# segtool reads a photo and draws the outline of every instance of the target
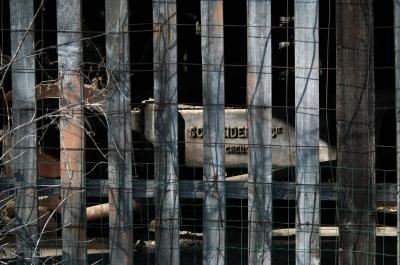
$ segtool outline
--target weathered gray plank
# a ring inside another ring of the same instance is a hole
[[[203,169],[204,191],[203,218],[203,232],[204,236],[203,259],[203,264],[211,265],[216,264],[220,265],[225,264],[225,229],[226,213],[225,205],[226,201],[225,196],[225,181],[224,140],[225,135],[224,124],[225,115],[224,112],[224,77],[223,22],[223,0],[201,0],[201,25],[202,74],[203,90],[203,128],[204,132],[203,141]]]
[[[272,183],[272,195],[274,200],[295,200],[296,184],[291,182],[277,181]],[[203,181],[179,180],[179,198],[203,198]],[[386,184],[383,183],[375,185],[376,193],[376,202],[383,203],[393,203],[397,202],[397,184]],[[155,184],[153,180],[133,179],[133,198],[150,198],[154,197]],[[38,196],[60,196],[60,179],[53,179],[45,178],[37,180],[38,192]],[[86,183],[87,197],[108,197],[108,180],[92,179],[87,179]],[[248,185],[247,181],[245,182],[226,182],[226,198],[237,199],[246,199],[248,195],[247,189]],[[337,184],[332,182],[327,183],[321,183],[320,196],[320,201],[335,201],[337,198]],[[14,193],[14,179],[6,178],[0,178],[0,191],[3,196],[8,196]]]
[[[338,197],[338,204],[339,215],[338,222],[340,234],[339,239],[339,264],[343,265],[352,264],[375,264],[376,245],[375,239],[375,123],[374,58],[374,43],[373,0],[343,0],[336,2],[336,31],[337,97],[336,105],[337,111],[337,145],[338,151],[337,168],[337,175],[339,192]]]
[[[155,121],[154,134],[155,139],[154,146],[154,174],[156,186],[155,201],[157,226],[156,227],[156,264],[179,264],[179,222],[178,149],[178,114],[177,101],[178,97],[177,82],[177,25],[176,0],[157,0],[153,2],[153,23],[154,27],[153,42],[154,64],[154,123]]]
[[[129,73],[129,45],[128,20],[128,0],[105,1],[106,39],[106,64],[109,75],[109,85],[107,89],[106,101],[108,130],[108,168],[109,190],[108,192],[110,212],[109,217],[109,237],[110,259],[110,264],[133,264],[133,225],[132,190],[132,138],[130,118],[130,105],[131,91]]]
[[[296,123],[295,127],[296,133],[296,181],[297,185],[296,194],[297,205],[296,216],[296,264],[313,265],[320,264],[319,233],[320,218],[319,169],[319,59],[319,36],[318,32],[319,28],[319,17],[318,0],[302,1],[304,0],[295,0],[295,115]]]
[[[396,144],[397,166],[397,209],[400,209],[400,0],[393,0],[394,10],[394,25],[395,57],[395,72],[396,108]],[[397,264],[400,265],[400,210],[397,213]]]
[[[15,185],[15,193],[16,213],[15,224],[18,228],[15,232],[16,240],[17,264],[38,264],[37,252],[35,252],[35,247],[38,236],[38,221],[37,196],[36,183],[37,179],[36,166],[36,123],[31,121],[35,115],[36,102],[35,97],[35,73],[34,46],[34,34],[33,30],[34,8],[33,0],[22,0],[20,1],[10,1],[11,50],[14,57],[14,61],[12,65],[12,91],[13,95],[12,100],[13,128],[18,128],[14,133],[13,141],[15,145],[13,148],[13,169]]]
[[[272,82],[271,77],[272,73],[271,54],[271,0],[248,0],[247,5],[247,29],[248,33],[247,40],[248,53],[247,84],[248,124],[249,134],[248,141],[249,145],[248,180],[248,228],[248,264],[261,264],[266,265],[271,263],[272,229],[272,155],[271,151],[272,129]]]
[[[57,35],[58,63],[61,94],[60,101],[60,141],[61,199],[65,200],[62,215],[63,260],[64,264],[86,264],[87,259],[86,254],[86,229],[85,192],[83,173],[84,152],[83,109],[82,103],[83,95],[83,83],[81,79],[80,67],[82,60],[81,33],[81,0],[57,0]]]

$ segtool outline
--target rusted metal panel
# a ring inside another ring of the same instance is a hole
[[[319,145],[319,51],[319,5],[318,0],[303,1],[301,0],[294,0],[295,20],[295,115],[296,155],[296,185],[297,183],[296,196],[297,205],[296,212],[296,265],[316,265],[320,264],[320,240],[319,236],[320,214],[320,198]]]
[[[91,103],[98,106],[103,106],[105,98],[104,95],[103,90],[99,89],[98,84],[96,84],[97,80],[93,80],[92,84],[85,84],[83,88],[83,97],[87,104],[85,107],[91,107]],[[35,94],[36,100],[39,100],[51,98],[60,98],[60,91],[58,83],[51,83],[47,84],[41,84],[35,87]]]
[[[224,81],[224,45],[223,22],[223,0],[201,0],[200,4],[201,10],[201,39],[202,61],[203,105],[203,128],[204,132],[203,137],[203,169],[204,191],[203,218],[204,248],[203,246],[203,264],[212,265],[216,264],[221,265],[225,264],[225,233],[226,211],[225,206],[226,202],[225,195],[225,162],[224,149],[225,131],[224,127],[225,117],[224,106],[225,102]]]
[[[83,94],[83,83],[81,79],[80,67],[82,62],[81,31],[81,0],[57,0],[57,41],[59,76],[59,84],[61,92],[60,105],[60,159],[61,181],[61,197],[64,204],[62,214],[63,262],[66,264],[86,264],[87,259],[86,254],[86,238],[85,183],[83,175],[84,147],[83,108],[82,104]]]
[[[373,0],[346,0],[336,2],[336,60],[337,96],[336,107],[338,155],[337,164],[337,175],[339,190],[338,198],[339,230],[339,264],[343,265],[352,264],[375,264],[376,245],[374,228],[376,219],[375,210],[375,99],[374,76],[374,27]]]
[[[247,41],[248,53],[247,82],[247,100],[248,148],[248,240],[248,256],[249,264],[256,264],[267,265],[271,264],[272,230],[272,150],[271,146],[272,138],[282,140],[284,132],[282,123],[277,126],[273,126],[272,115],[272,81],[271,26],[271,0],[266,0],[262,1],[258,0],[248,0],[247,5],[247,27],[248,37]],[[230,128],[227,136],[232,136]],[[230,157],[228,152],[225,157]],[[290,161],[286,155],[285,159]],[[243,135],[247,136],[247,132]],[[290,152],[286,153],[290,156]]]
[[[179,264],[179,220],[178,151],[178,112],[177,101],[178,97],[177,80],[177,24],[176,1],[172,0],[165,1],[161,0],[157,0],[153,2],[153,21],[154,28],[153,41],[154,63],[154,141],[154,177],[157,189],[155,195],[156,221],[156,252],[155,254],[156,264]]]
[[[14,197],[16,210],[15,221],[17,228],[15,231],[16,241],[16,254],[17,264],[38,264],[39,262],[37,255],[39,250],[36,247],[38,236],[38,211],[37,198],[36,145],[36,123],[31,121],[35,118],[36,103],[35,96],[35,57],[31,55],[35,54],[34,43],[33,21],[34,17],[34,5],[33,0],[23,0],[19,1],[10,1],[11,50],[13,56],[12,71],[12,90],[14,95],[12,105],[12,112],[13,120],[12,129],[14,129],[12,145],[7,147],[13,150],[12,172],[14,177],[15,189]]]
[[[130,108],[131,91],[129,73],[129,55],[128,12],[128,0],[117,0],[115,1],[106,1],[105,7],[106,33],[106,64],[109,75],[109,84],[107,88],[106,105],[107,110],[106,117],[108,125],[108,170],[109,188],[108,192],[109,202],[109,234],[110,264],[133,264],[133,223],[132,188],[132,138]]]

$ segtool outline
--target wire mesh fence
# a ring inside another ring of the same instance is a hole
[[[1,173],[0,178],[0,263],[33,264],[387,264],[400,264],[399,237],[398,117],[400,70],[399,55],[400,1],[324,0],[238,0],[234,1],[208,0],[127,1],[67,0],[0,0]]]

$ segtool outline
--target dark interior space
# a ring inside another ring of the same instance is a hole
[[[273,116],[278,116],[289,124],[294,125],[294,67],[294,3],[292,0],[288,1],[271,0],[271,4],[272,22],[271,20],[272,56],[272,105],[273,107],[272,112]],[[295,171],[293,167],[285,169],[273,172],[273,181],[295,181]],[[295,142],[287,142],[288,146],[294,146]]]
[[[105,25],[105,5],[104,1],[86,0],[82,2],[82,34],[83,40],[82,44],[83,50],[83,63],[82,67],[83,71],[83,80],[85,84],[90,84],[94,78],[101,78],[103,86],[107,82],[105,66]]]
[[[319,43],[320,75],[319,85],[320,87],[319,91],[320,107],[320,131],[321,137],[331,145],[336,146],[336,110],[335,112],[336,104],[336,55],[335,51],[336,49],[335,10],[336,0],[329,0],[327,1],[321,1],[319,8],[319,28]]]
[[[58,114],[59,104],[59,99],[49,98],[51,99],[46,99],[38,100],[37,103],[38,112],[37,113],[38,117],[46,117],[37,121],[37,130],[38,144],[39,152],[43,152],[55,159],[60,160],[60,143],[59,120]],[[46,163],[45,161],[42,163]]]
[[[6,117],[8,112],[6,109],[7,105],[5,101],[5,94],[11,90],[11,72],[9,71],[4,75],[5,71],[3,69],[11,59],[10,34],[10,24],[9,3],[7,0],[0,0],[0,26],[1,30],[0,52],[1,53],[0,60],[0,65],[1,69],[0,74],[0,79],[4,82],[0,85],[2,90],[0,94],[0,99],[1,97],[0,104],[1,109],[0,112],[0,129],[3,129],[5,124],[8,122]]]
[[[83,48],[83,82],[88,85],[93,83],[99,89],[103,89],[107,81],[105,50],[105,1],[87,0],[82,2],[82,34],[83,40],[82,44]],[[107,150],[108,146],[107,137],[107,122],[103,113],[89,107],[84,110],[85,117],[84,122],[85,132],[85,170],[87,178],[104,179],[108,179],[107,168]],[[95,84],[92,81],[99,78],[99,82]]]
[[[131,90],[132,104],[136,104],[153,97],[153,36],[152,1],[139,1],[129,0],[129,24],[130,38],[130,54]]]
[[[107,122],[104,116],[94,110],[86,109],[85,112],[85,128],[86,132],[85,137],[85,170],[87,178],[108,179],[107,168],[108,167],[107,162]]]
[[[375,69],[374,74],[375,81],[376,99],[375,119],[376,151],[376,183],[396,183],[396,139],[395,108],[395,100],[394,55],[394,42],[393,19],[393,12],[388,12],[388,10],[393,10],[393,5],[392,1],[378,1],[374,0],[374,65]]]
[[[47,1],[35,0],[35,10],[39,11],[34,25],[35,35],[35,47],[37,55],[35,58],[36,60],[36,83],[39,84],[43,82],[47,83],[52,81],[56,81],[58,77],[58,67],[57,42],[56,1]]]
[[[272,85],[273,89],[272,94],[273,111],[280,113],[284,112],[288,119],[293,115],[294,97],[294,27],[294,5],[292,0],[282,1],[276,0],[272,0],[271,4],[272,22]]]
[[[246,0],[234,0],[232,1],[224,1],[224,51],[225,73],[225,106],[246,107],[246,76],[247,54],[247,23]]]
[[[201,66],[201,34],[200,1],[195,1],[177,0],[177,20],[178,24],[177,28],[178,50],[178,103],[185,104],[202,105],[202,86],[201,81],[202,77]]]

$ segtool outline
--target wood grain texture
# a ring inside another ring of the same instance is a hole
[[[384,205],[386,209],[390,209],[397,201],[397,185],[394,183],[377,183],[375,187],[376,189],[376,200],[377,204]],[[204,184],[202,180],[179,180],[179,198],[199,198],[203,198],[203,188]],[[296,196],[296,183],[281,181],[274,181],[272,184],[272,191],[273,199],[278,200],[295,200]],[[154,198],[155,186],[154,180],[140,179],[133,179],[133,198]],[[103,180],[99,179],[86,179],[86,188],[87,196],[93,198],[108,197],[108,180]],[[248,191],[248,182],[230,181],[226,180],[226,199],[247,199]],[[52,178],[38,178],[38,186],[42,187],[38,192],[39,196],[60,196],[60,180]],[[335,182],[322,182],[320,190],[320,199],[324,201],[333,201],[337,200],[338,188]],[[0,190],[5,196],[9,196],[13,193],[14,179],[8,178],[0,178]],[[377,212],[383,210],[382,208],[377,208]]]
[[[397,167],[397,209],[400,209],[400,0],[393,0],[394,12],[394,30],[395,52],[395,75],[396,105],[396,145]],[[397,211],[397,264],[400,265],[400,211]]]
[[[374,67],[374,57],[373,0],[343,0],[336,3],[336,36],[337,46],[336,50],[337,76],[337,145],[338,150],[337,173],[339,192],[338,196],[339,220],[339,264],[343,265],[352,264],[375,264],[376,244],[375,239],[375,114]]]
[[[304,0],[295,0],[294,4],[295,14],[295,105],[296,163],[296,199],[297,203],[296,214],[296,265],[315,265],[320,264],[320,241],[319,236],[320,214],[320,202],[319,185],[320,181],[319,166],[319,44],[319,11],[318,0],[302,1]]]
[[[83,164],[84,156],[84,151],[83,108],[82,102],[83,96],[83,83],[81,79],[82,46],[81,45],[81,0],[57,0],[57,42],[59,77],[59,83],[61,92],[60,103],[60,144],[61,196],[62,200],[65,200],[62,212],[62,238],[63,260],[64,264],[86,264],[87,260],[86,253],[86,217],[85,204],[86,197],[85,193],[84,168]]]
[[[109,201],[109,234],[110,264],[133,264],[133,216],[132,193],[132,132],[130,119],[131,107],[130,109],[131,92],[129,70],[129,54],[128,13],[128,0],[105,1],[106,37],[106,64],[108,73],[109,83],[107,87],[106,104],[107,111],[106,115],[108,126],[108,169],[109,189],[108,193]]]
[[[156,264],[179,264],[179,193],[178,178],[179,174],[178,169],[178,116],[177,101],[178,97],[177,80],[177,25],[176,0],[161,1],[163,0],[157,0],[153,2],[153,23],[154,27],[153,42],[154,66],[154,114],[155,130],[154,135],[155,139],[154,144],[154,175],[156,186],[155,199],[156,219],[157,223],[155,232],[156,240],[155,258]]]
[[[203,260],[204,265],[225,264],[225,226],[226,220],[225,175],[225,165],[224,142],[225,132],[224,125],[225,121],[224,105],[225,101],[224,88],[224,61],[223,16],[223,0],[201,0],[201,39],[202,61],[203,105],[203,128],[204,132],[203,141],[203,169],[204,191],[203,218],[203,231],[204,235]]]
[[[258,0],[247,0],[247,29],[248,33],[247,42],[248,52],[247,83],[248,126],[249,132],[248,143],[249,147],[248,178],[248,240],[249,244],[248,255],[249,264],[258,264],[267,265],[271,264],[272,228],[272,155],[271,151],[272,127],[272,90],[271,37],[271,0],[266,0],[262,1]]]
[[[31,121],[35,116],[36,103],[35,96],[35,62],[34,35],[32,23],[34,18],[34,5],[33,0],[22,0],[20,1],[10,1],[11,50],[12,55],[16,54],[15,59],[12,65],[12,90],[13,96],[12,101],[12,110],[13,128],[19,128],[14,132],[13,139],[13,170],[15,189],[14,199],[16,206],[15,225],[20,227],[15,230],[16,242],[17,264],[38,264],[37,252],[35,252],[35,247],[38,236],[38,219],[37,192],[36,187],[37,183],[36,160],[36,123]]]

